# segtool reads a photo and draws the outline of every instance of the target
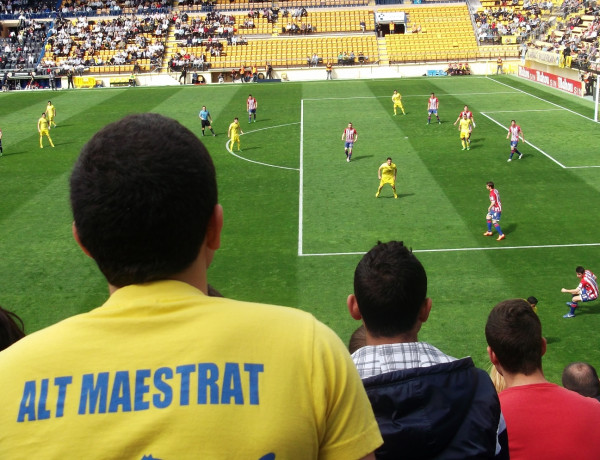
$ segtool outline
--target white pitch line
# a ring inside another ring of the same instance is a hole
[[[230,154],[239,159],[252,163],[264,166],[276,168],[281,169],[299,171],[299,169],[297,168],[288,167],[270,164],[249,159],[241,156],[233,152],[232,148],[230,148],[231,142],[230,138],[226,143],[226,149]],[[299,124],[301,122],[295,122],[274,126],[262,128],[246,132],[244,135],[257,132],[264,130],[271,129],[293,125]]]
[[[368,99],[387,98],[391,98],[391,96],[366,96],[344,97],[318,98],[306,98],[302,101],[318,101],[341,100]],[[487,96],[501,94],[514,94],[516,91],[507,91],[505,92],[499,92],[465,93],[444,93],[443,96],[471,96],[478,95]],[[411,98],[416,97],[420,98],[425,97],[429,97],[432,93],[423,94],[403,95],[403,98]]]
[[[561,168],[566,169],[567,167],[539,148],[528,141],[524,141],[525,143],[541,153],[548,158],[561,167]],[[483,116],[487,118],[501,127],[505,130],[508,131],[508,129],[499,122],[485,113],[484,112],[480,112]]]
[[[300,132],[299,173],[299,213],[298,236],[298,255],[301,256],[303,249],[303,178],[304,174],[303,161],[303,147],[304,125],[303,121],[304,115],[304,100],[301,100],[301,113]]]
[[[516,113],[537,112],[541,112],[558,111],[562,111],[565,109],[556,108],[558,109],[541,109],[521,110],[500,111],[486,111],[486,113]]]
[[[509,85],[490,78],[490,80],[507,87],[514,89],[514,90],[522,93],[534,98],[555,106],[572,113],[590,121],[597,123],[593,119],[565,107],[542,98],[534,95],[523,90],[513,87]]]
[[[482,247],[458,248],[428,249],[413,249],[412,252],[417,253],[430,253],[463,252],[479,251],[498,250],[503,250],[538,249],[547,249],[573,247],[596,247],[600,246],[600,243],[575,243],[571,244],[543,245],[517,246]],[[305,257],[314,256],[322,257],[327,256],[363,255],[367,252],[341,252],[339,253],[326,253],[298,254]]]

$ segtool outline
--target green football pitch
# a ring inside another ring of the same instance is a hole
[[[549,347],[543,364],[548,378],[558,383],[563,366],[582,359],[600,367],[600,349],[596,332],[600,327],[600,301],[582,305],[575,319],[563,319],[569,297],[559,289],[576,287],[575,266],[580,265],[600,273],[600,239],[597,223],[600,205],[600,133],[591,102],[509,76],[493,77],[455,77],[182,87],[0,93],[0,125],[5,155],[0,158],[0,216],[2,227],[0,242],[0,304],[24,317],[28,333],[101,304],[108,292],[100,272],[72,241],[68,191],[68,175],[81,147],[99,128],[129,113],[156,112],[175,118],[200,136],[198,111],[205,104],[213,116],[217,137],[202,137],[215,161],[225,218],[222,245],[209,272],[209,281],[227,297],[291,306],[309,311],[334,329],[345,342],[358,324],[347,314],[346,297],[352,292],[353,270],[363,254],[379,241],[402,240],[414,250],[428,272],[432,312],[419,337],[458,357],[471,355],[479,367],[488,367],[484,329],[488,311],[502,299],[535,295],[539,300],[538,312]],[[486,181],[494,182],[503,199],[502,227],[507,236],[504,241],[484,237],[486,211],[489,204]],[[39,149],[36,123],[49,98],[56,107],[58,127],[50,132],[56,147]],[[377,170],[389,155],[398,167],[398,200],[387,187],[376,200]],[[462,151],[455,121],[465,104],[473,111],[476,123],[470,151]],[[525,158],[508,163],[509,143],[505,134],[512,118],[522,127],[526,141],[519,144]],[[359,136],[351,163],[346,163],[341,135],[348,122],[352,122]],[[227,144],[227,126],[237,115],[243,128],[241,153]],[[427,125],[427,99],[432,91],[439,97],[441,124]],[[257,123],[248,124],[245,101],[251,92],[259,102]],[[394,88],[402,93],[406,115],[393,116],[391,97]],[[157,150],[170,140],[155,138]]]

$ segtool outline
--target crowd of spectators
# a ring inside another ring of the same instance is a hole
[[[490,43],[501,42],[503,36],[515,36],[517,42],[525,41],[532,33],[542,25],[542,21],[540,17],[540,10],[536,3],[536,8],[526,9],[517,9],[512,6],[501,6],[497,8],[487,8],[475,14],[476,32],[477,37],[480,43]]]
[[[40,55],[47,31],[45,22],[30,19],[23,17],[19,23],[19,27],[10,31],[7,38],[0,38],[0,69],[8,69],[6,68],[21,70],[35,67]],[[3,26],[0,23],[0,32]]]
[[[560,6],[561,17],[547,33],[538,40],[530,42],[528,47],[534,47],[543,51],[554,52],[560,55],[560,64],[586,71],[592,63],[597,62],[599,45],[598,34],[600,27],[600,8],[595,4],[588,3],[583,7],[573,0],[567,0]],[[594,19],[589,20],[590,16]]]
[[[41,69],[60,67],[65,70],[72,69],[79,71],[86,67],[108,65],[116,65],[133,64],[142,59],[149,59],[151,64],[158,65],[162,62],[162,57],[164,53],[164,42],[160,39],[163,35],[162,30],[168,29],[170,17],[164,13],[157,13],[143,17],[129,16],[120,16],[115,18],[90,21],[85,17],[80,17],[75,21],[67,19],[57,19],[49,33],[49,37],[46,44],[45,55],[39,66]],[[100,51],[110,51],[109,58],[104,60]]]
[[[56,11],[56,1],[46,1],[24,0],[0,0],[0,15],[20,15],[45,14],[49,14]]]

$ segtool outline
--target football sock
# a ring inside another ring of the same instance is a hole
[[[572,303],[576,306],[571,306],[570,308],[570,312],[571,314],[575,314],[575,309],[577,308],[577,304],[574,302]]]
[[[509,159],[512,159],[514,154],[514,153],[512,150],[509,156]]]
[[[214,135],[215,134],[213,129],[212,128],[210,129],[212,134]]]
[[[202,136],[206,135],[205,134],[205,130],[203,128],[202,130]]]
[[[499,224],[495,224],[494,226],[497,231],[499,235],[503,235],[503,233],[502,232]]]
[[[492,223],[491,221],[487,221],[487,227],[489,232],[493,231],[492,230]]]

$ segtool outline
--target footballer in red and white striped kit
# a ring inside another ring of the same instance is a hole
[[[516,124],[516,120],[511,120],[511,124],[509,128],[508,127],[507,139],[511,138],[510,139],[511,150],[508,162],[512,161],[514,153],[519,154],[518,159],[522,159],[523,155],[517,148],[519,139],[520,136],[524,142],[524,136],[520,126]]]
[[[358,136],[356,129],[354,129],[352,123],[349,123],[347,128],[344,131],[341,138],[345,143],[345,154],[348,162],[350,162],[352,154],[353,146],[354,142],[357,142]]]
[[[247,100],[247,108],[249,119],[249,123],[253,122],[252,121],[252,117],[254,118],[254,122],[256,122],[256,116],[257,104],[258,106],[256,99],[250,94]]]
[[[584,269],[585,268],[581,266],[576,267],[576,276],[581,280],[576,289],[568,289],[562,288],[560,292],[572,294],[572,300],[566,304],[568,305],[571,311],[563,316],[565,318],[571,318],[575,316],[575,310],[578,306],[578,302],[586,302],[598,299],[599,291],[596,275],[589,270]]]
[[[501,216],[502,206],[499,193],[497,189],[495,189],[494,183],[490,181],[486,183],[486,187],[489,192],[490,205],[488,209],[486,217],[487,225],[487,231],[482,235],[487,236],[492,236],[492,224],[499,235],[497,239],[498,241],[503,240],[505,236],[502,231],[499,223]]]
[[[457,119],[454,123],[455,126],[463,117],[465,113],[467,115],[467,119],[471,119],[473,127],[477,127],[476,126],[473,116],[473,113],[469,110],[467,105],[465,105],[463,110],[459,115]]]
[[[438,99],[433,92],[432,94],[431,92],[431,96],[428,100],[428,120],[427,124],[430,124],[431,120],[431,115],[435,113],[438,123],[441,123],[440,119],[438,115],[439,100]]]

